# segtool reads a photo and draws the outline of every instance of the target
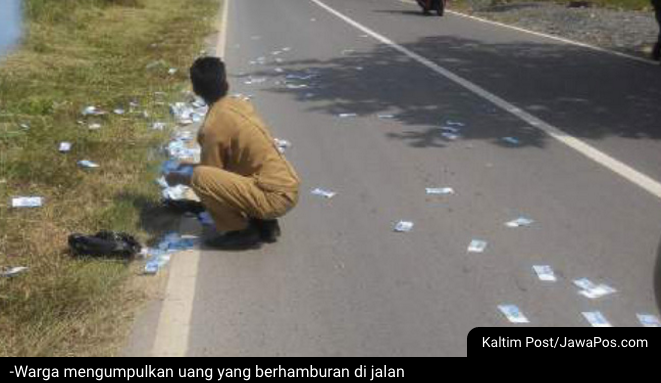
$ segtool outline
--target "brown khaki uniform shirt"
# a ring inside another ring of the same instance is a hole
[[[212,106],[198,134],[198,142],[201,147],[201,165],[216,167],[253,179],[256,185],[265,191],[290,193],[297,193],[301,181],[292,166],[278,150],[273,138],[265,124],[258,116],[251,103],[232,97],[224,97]]]

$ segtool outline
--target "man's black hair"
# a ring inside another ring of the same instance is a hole
[[[210,105],[216,102],[225,96],[228,91],[228,87],[225,64],[218,58],[214,57],[201,57],[194,62],[190,69],[190,74],[194,92],[199,96],[204,99],[206,103]]]

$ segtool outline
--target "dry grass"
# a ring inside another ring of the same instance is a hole
[[[491,5],[498,5],[520,3],[545,2],[551,2],[561,4],[568,4],[573,0],[450,0],[450,8],[460,11],[467,11],[474,7],[480,8],[480,10],[487,8]],[[587,0],[595,6],[612,9],[635,10],[645,10],[649,11],[652,10],[650,0]]]
[[[116,260],[73,259],[66,251],[66,237],[73,232],[92,233],[102,229],[131,232],[144,240],[159,234],[147,229],[151,210],[158,201],[158,190],[153,181],[162,158],[157,150],[168,134],[150,130],[152,120],[167,120],[167,107],[158,103],[179,99],[186,84],[186,69],[202,47],[202,40],[211,30],[220,0],[26,0],[26,11],[29,21],[23,47],[4,60],[0,68],[0,266],[29,266],[29,272],[13,279],[0,279],[0,356],[113,355],[129,326],[132,309],[142,296],[140,292],[127,288],[127,282],[136,272],[136,266]],[[149,119],[138,113],[84,119],[80,112],[86,105],[95,105],[109,111],[120,106],[128,111],[131,99],[141,104],[136,111],[149,113]],[[46,206],[36,209],[9,209],[11,196],[44,196]],[[100,164],[100,169],[85,172],[75,164],[84,158]],[[56,148],[61,141],[73,142],[73,150],[61,155]],[[79,124],[79,120],[102,123],[103,127],[94,132]],[[146,64],[163,59],[168,65],[146,71]],[[180,68],[176,76],[167,75],[168,67]],[[156,97],[154,92],[167,92],[165,97]],[[21,129],[20,124],[29,124],[29,129]]]

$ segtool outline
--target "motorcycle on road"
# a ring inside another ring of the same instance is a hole
[[[445,0],[417,0],[417,3],[421,6],[423,10],[423,14],[427,15],[431,14],[431,11],[435,11],[438,16],[443,16],[445,8]]]

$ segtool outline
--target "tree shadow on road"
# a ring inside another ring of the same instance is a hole
[[[424,37],[414,42],[401,44],[405,48],[422,56],[510,102],[522,110],[536,116],[578,138],[601,139],[613,136],[635,139],[661,139],[661,109],[658,104],[661,99],[661,73],[653,66],[574,46],[553,43],[503,42],[488,43],[450,35]],[[392,113],[403,131],[384,133],[391,139],[403,141],[416,148],[438,148],[446,146],[449,140],[440,128],[449,120],[465,123],[462,133],[464,140],[486,140],[498,145],[515,148],[528,147],[544,147],[548,137],[523,121],[390,47],[382,44],[369,51],[346,52],[328,60],[311,59],[276,63],[269,59],[265,66],[248,65],[235,71],[245,70],[247,76],[268,78],[267,90],[280,94],[286,94],[308,105],[308,110],[335,115],[342,113],[356,113],[361,117],[374,117],[380,113]],[[288,88],[284,82],[285,74],[316,76],[307,80],[288,79],[290,85],[306,84],[308,88]],[[511,146],[501,140],[508,135],[520,138],[520,144]],[[282,68],[284,73],[273,71],[277,67]],[[245,77],[238,77],[235,81],[244,81]]]

